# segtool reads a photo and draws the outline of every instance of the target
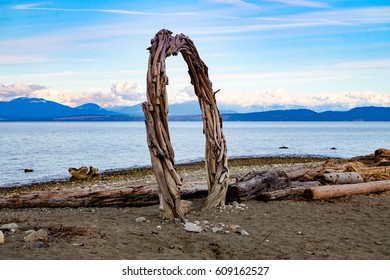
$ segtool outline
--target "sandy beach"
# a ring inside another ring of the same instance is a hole
[[[309,201],[302,199],[264,202],[253,200],[242,203],[229,204],[223,209],[216,208],[209,211],[200,211],[205,198],[192,199],[193,208],[186,218],[190,222],[200,224],[204,230],[199,233],[185,231],[182,223],[162,221],[159,215],[158,205],[139,207],[32,208],[0,209],[0,225],[16,223],[17,229],[3,230],[5,242],[0,247],[0,259],[70,259],[74,260],[87,259],[218,259],[318,259],[322,260],[333,259],[390,259],[390,192],[383,192],[378,194],[359,195],[316,201]],[[83,182],[74,182],[64,181],[24,186],[24,192],[48,188],[62,189],[93,188],[105,188],[153,183],[154,177],[150,169],[137,169],[104,173],[100,179]],[[263,170],[296,164],[315,165],[325,159],[287,158],[251,158],[230,160],[231,178],[241,177],[254,170]],[[178,170],[184,181],[205,181],[205,171],[202,163],[179,165]],[[47,234],[37,241],[24,240],[33,230],[37,231],[41,230]],[[1,190],[2,195],[15,190]]]

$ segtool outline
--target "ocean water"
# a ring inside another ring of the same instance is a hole
[[[0,187],[59,179],[65,179],[71,177],[67,171],[69,167],[93,166],[102,171],[107,170],[147,166],[151,166],[146,140],[145,126],[143,122],[0,122]],[[224,122],[224,131],[227,142],[229,157],[265,156],[325,156],[346,158],[373,153],[379,147],[390,148],[390,122]],[[171,139],[175,152],[176,163],[180,163],[203,160],[204,156],[204,139],[201,122],[170,122]],[[25,173],[23,169],[34,169],[32,173]],[[278,149],[283,145],[289,149]]]

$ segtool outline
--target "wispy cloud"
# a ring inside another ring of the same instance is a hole
[[[51,61],[50,59],[42,56],[36,55],[0,55],[0,65],[3,64],[26,64],[39,63],[43,63]]]
[[[363,60],[353,61],[343,62],[335,64],[335,68],[342,69],[362,69],[381,68],[390,68],[390,59],[384,59],[382,60]]]
[[[317,1],[301,0],[267,0],[267,2],[276,2],[285,4],[289,5],[306,7],[321,8],[326,8],[330,6],[326,3]]]
[[[250,3],[246,1],[240,0],[208,0],[208,2],[212,3],[221,4],[232,5],[238,7],[253,9],[256,9],[261,8],[258,5]]]
[[[35,5],[16,5],[11,7],[12,9],[19,10],[32,10],[51,11],[74,12],[82,12],[86,13],[90,12],[99,13],[125,14],[129,15],[150,16],[183,16],[196,15],[200,15],[204,16],[204,13],[186,11],[180,12],[162,13],[164,12],[148,12],[133,10],[111,9],[92,9],[70,8],[66,8],[44,7],[39,7],[39,4]]]

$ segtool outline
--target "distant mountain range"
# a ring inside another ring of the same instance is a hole
[[[144,116],[140,104],[126,107],[113,107],[108,110],[103,108],[96,104],[92,103],[85,104],[74,108],[51,101],[39,98],[32,98],[22,97],[6,102],[0,102],[0,121],[144,121]],[[245,113],[237,113],[233,111],[220,109],[224,121],[230,121],[390,121],[390,107],[360,107],[345,111],[327,111],[318,113],[308,109],[274,110],[261,112]],[[197,101],[183,103],[170,105],[170,119],[176,121],[200,121],[201,118],[199,106]]]

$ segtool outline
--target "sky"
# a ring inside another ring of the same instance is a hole
[[[216,96],[219,105],[264,110],[271,109],[277,106],[285,108],[303,107],[320,111],[328,109],[346,110],[357,106],[390,106],[390,2],[377,0],[363,1],[267,0],[263,1],[245,0],[197,0],[175,1],[169,0],[147,1],[118,0],[70,1],[14,1],[2,0],[0,4],[0,101],[7,101],[17,97],[39,97],[73,106],[93,102],[105,107],[134,105],[144,101],[146,92],[146,75],[150,41],[161,28],[169,29],[175,34],[183,33],[192,39],[202,59],[209,68],[209,75],[215,91],[220,90]],[[173,103],[196,100],[184,60],[179,55],[166,60],[169,83],[168,90],[169,102]]]

